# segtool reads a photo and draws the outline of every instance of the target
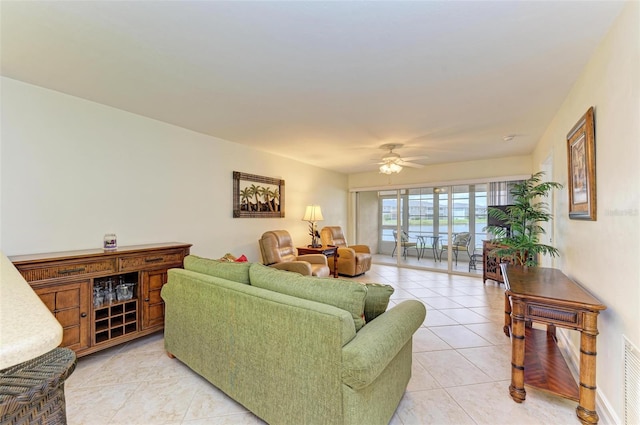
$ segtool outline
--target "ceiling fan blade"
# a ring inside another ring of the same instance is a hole
[[[424,155],[422,156],[404,157],[401,158],[401,160],[406,161],[422,160],[427,159],[430,157],[425,155]]]
[[[414,168],[422,168],[426,167],[424,165],[410,162],[403,161],[399,161],[398,164],[399,165]]]

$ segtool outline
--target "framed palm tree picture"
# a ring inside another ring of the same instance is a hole
[[[245,217],[256,218],[285,217],[284,200],[284,180],[235,171],[233,173],[233,218]]]

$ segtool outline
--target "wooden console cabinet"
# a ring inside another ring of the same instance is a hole
[[[499,283],[504,283],[504,279],[501,270],[500,264],[503,260],[494,256],[490,255],[490,252],[495,249],[501,246],[490,241],[484,240],[483,243],[483,282],[487,283],[486,282],[487,279],[491,279]]]
[[[184,257],[189,254],[191,244],[164,243],[121,247],[114,251],[98,249],[15,256],[9,258],[63,327],[63,339],[61,346],[73,349],[79,357],[161,330],[164,323],[164,304],[159,294],[167,279],[167,269],[182,267]],[[102,285],[110,279],[114,282],[127,282],[132,288],[131,298],[112,302],[94,303],[94,286]]]

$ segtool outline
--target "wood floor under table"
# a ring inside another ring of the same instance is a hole
[[[553,335],[544,330],[527,327],[525,331],[525,367],[524,376],[525,384],[541,390],[551,392],[572,400],[579,401],[579,390],[575,380],[562,355]]]

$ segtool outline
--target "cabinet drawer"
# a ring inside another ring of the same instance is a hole
[[[581,325],[580,316],[577,311],[559,308],[546,305],[541,305],[533,303],[527,304],[526,317],[530,319],[548,323],[553,323],[562,326],[567,326],[573,328]]]
[[[43,263],[35,265],[21,266],[17,267],[27,282],[35,282],[61,278],[72,276],[83,276],[116,272],[115,259],[101,259],[93,261],[66,262],[62,263],[58,262],[47,263]]]
[[[181,265],[185,254],[182,250],[169,251],[150,253],[143,255],[124,257],[119,257],[119,272],[133,271],[150,268],[154,268],[160,266],[166,266]]]

